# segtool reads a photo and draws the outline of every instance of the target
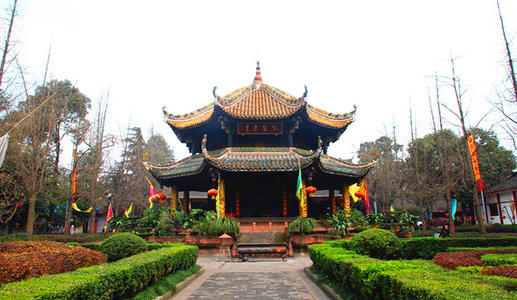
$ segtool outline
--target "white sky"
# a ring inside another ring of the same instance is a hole
[[[470,102],[469,121],[474,125],[491,106],[488,101],[504,77],[504,50],[495,0],[315,1],[120,1],[20,0],[19,15],[15,25],[16,50],[32,81],[41,82],[49,45],[53,45],[49,70],[53,79],[68,79],[93,100],[99,99],[106,90],[110,90],[109,130],[116,135],[129,124],[142,127],[148,138],[150,127],[163,134],[171,144],[178,159],[188,156],[187,150],[163,121],[162,106],[166,105],[170,113],[187,113],[213,101],[212,88],[216,85],[220,96],[251,83],[254,76],[256,61],[261,60],[263,82],[297,96],[302,96],[304,83],[308,86],[308,103],[334,113],[346,113],[358,106],[356,120],[335,144],[330,145],[329,154],[344,158],[353,158],[361,142],[375,140],[396,123],[399,141],[405,143],[409,138],[409,108],[410,98],[418,123],[418,135],[422,136],[431,130],[427,90],[433,86],[432,74],[450,75],[450,56],[458,57],[456,69],[468,91],[464,98]],[[501,0],[507,33],[513,39],[517,38],[517,0]],[[452,91],[443,85],[441,95],[444,102],[452,96]],[[497,118],[494,114],[482,124],[489,128]],[[12,1],[4,0],[0,7],[9,6]],[[517,47],[514,42],[514,55],[517,59]]]

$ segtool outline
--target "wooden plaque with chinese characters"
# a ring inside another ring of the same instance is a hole
[[[283,135],[283,123],[243,123],[239,122],[237,125],[237,134],[240,135]]]

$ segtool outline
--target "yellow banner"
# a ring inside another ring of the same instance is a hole
[[[93,208],[94,207],[87,208],[89,209],[83,210],[79,209],[76,203],[74,201],[72,204],[72,208],[77,211],[79,212],[86,213],[90,213]]]

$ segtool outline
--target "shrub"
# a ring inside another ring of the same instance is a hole
[[[48,234],[34,235],[33,238],[34,241],[52,241],[65,243],[69,242],[88,243],[101,241],[105,239],[105,234],[92,234],[80,233],[78,234],[66,234],[68,235],[52,234],[53,235]],[[25,233],[18,233],[4,236],[0,236],[0,242],[26,241],[27,237]]]
[[[491,299],[516,299],[517,295],[514,291],[517,285],[517,279],[446,270],[428,261],[423,260],[401,261],[384,261],[359,255],[352,251],[337,247],[333,247],[335,243],[309,245],[309,254],[316,268],[324,273],[335,284],[349,291],[350,299]]]
[[[503,276],[513,278],[517,278],[517,266],[499,266],[501,267],[483,268],[481,272],[482,274],[491,275]]]
[[[481,259],[486,266],[496,266],[513,265],[517,265],[517,253],[509,253],[507,254],[486,254],[481,257]]]
[[[438,253],[446,251],[447,247],[443,241],[443,239],[439,239],[432,237],[421,237],[415,238],[405,239],[401,240],[402,246],[401,257],[405,259],[412,259],[416,258],[431,259]]]
[[[4,283],[16,281],[49,274],[57,274],[72,271],[82,267],[93,265],[101,264],[106,261],[106,256],[102,253],[84,248],[71,246],[57,242],[45,241],[32,241],[30,242],[20,242],[0,243],[0,283]]]
[[[500,247],[517,246],[517,237],[487,238],[480,238],[476,237],[468,238],[440,238],[440,239],[432,237],[419,237],[417,238],[405,239],[401,240],[403,247],[402,254],[402,258],[407,259],[421,258],[430,259],[434,257],[437,253],[444,252],[451,247]]]
[[[0,287],[0,299],[121,299],[128,298],[167,275],[177,271],[186,269],[195,264],[198,256],[198,248],[194,246],[183,246],[168,247],[135,255],[112,263],[84,268],[71,272],[34,278],[24,281],[6,284]]]
[[[435,264],[436,264],[445,268],[455,270],[459,266],[465,267],[470,266],[482,266],[483,262],[481,261],[481,257],[486,254],[493,253],[503,254],[508,253],[517,253],[517,250],[511,249],[506,249],[504,250],[485,250],[465,251],[438,253],[433,260]]]
[[[380,229],[369,229],[353,236],[350,242],[350,249],[355,251],[360,254],[364,254],[374,258],[385,259],[394,259],[399,258],[402,247],[402,245],[396,235],[389,231]]]
[[[145,240],[138,236],[131,233],[120,233],[111,236],[102,243],[101,246],[102,252],[108,256],[108,261],[112,262],[127,257],[143,252],[147,250],[147,244]]]

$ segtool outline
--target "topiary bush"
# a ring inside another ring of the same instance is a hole
[[[142,238],[134,234],[130,233],[120,233],[111,236],[104,241],[101,245],[102,252],[106,254],[110,262],[114,261],[134,255],[143,252],[147,250],[147,245],[146,241]]]
[[[385,259],[396,259],[400,256],[402,245],[396,235],[390,231],[379,229],[369,229],[354,235],[350,242],[350,249],[360,254],[367,255],[374,258]]]

